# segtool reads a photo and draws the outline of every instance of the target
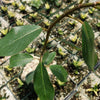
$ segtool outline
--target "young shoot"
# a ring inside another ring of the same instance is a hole
[[[8,17],[10,18],[14,18],[15,17],[15,13],[11,11],[8,11]]]
[[[8,28],[6,29],[2,29],[1,32],[4,36],[5,35],[8,33]]]
[[[95,84],[94,87],[90,88],[85,91],[89,92],[93,92],[96,96],[98,96],[99,88],[98,89],[98,84]]]
[[[18,26],[21,26],[25,23],[21,20],[17,19],[16,22],[17,27]]]

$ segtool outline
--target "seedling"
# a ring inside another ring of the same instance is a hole
[[[54,38],[50,39],[49,39],[47,43],[47,48],[51,48],[53,46],[51,44],[54,39]],[[44,45],[45,43],[45,39],[41,41],[41,44]]]
[[[9,71],[12,71],[14,69],[9,67],[11,66],[8,65],[4,67]]]
[[[35,13],[29,14],[30,18],[35,18],[39,15],[38,14],[36,11]]]
[[[14,18],[15,17],[15,13],[11,11],[8,11],[8,17],[10,18]]]
[[[18,26],[21,26],[25,23],[21,20],[17,19],[16,22],[17,27]]]
[[[8,11],[7,10],[7,7],[3,6],[1,6],[1,10],[4,12]]]
[[[49,19],[44,19],[44,22],[47,27],[48,25],[49,27],[50,23],[48,20]]]
[[[77,60],[73,60],[73,64],[75,68],[74,71],[75,74],[79,74],[78,70],[79,70],[82,65],[83,65],[84,61],[80,60],[79,61]]]
[[[18,3],[14,2],[12,2],[12,4],[14,7],[18,7]]]
[[[69,21],[68,23],[73,27],[77,24],[76,23],[75,21]]]
[[[52,8],[50,12],[51,15],[53,13],[56,12],[56,9]]]
[[[23,11],[21,12],[25,11],[25,8],[27,8],[23,5],[22,5],[20,6],[19,7],[20,11]]]
[[[84,20],[87,18],[88,13],[81,13],[80,16],[81,19]]]
[[[99,92],[98,85],[99,84],[95,84],[93,88],[88,89],[85,91],[92,92],[97,96],[98,96],[98,90]]]
[[[77,38],[77,34],[73,35],[70,35],[69,39],[73,42],[75,43],[76,42],[78,37]]]
[[[58,48],[58,52],[61,56],[65,56],[67,54],[61,49],[63,48]]]
[[[8,28],[6,29],[1,30],[1,33],[4,35],[6,35],[8,32]]]
[[[55,14],[56,18],[59,18],[60,16],[60,14]]]
[[[75,67],[79,67],[82,66],[82,65],[84,62],[85,61],[79,60],[80,61],[74,60],[73,59],[73,64]]]
[[[95,25],[99,28],[100,28],[100,22]]]
[[[26,47],[28,48],[24,49],[29,53],[33,53],[35,50],[35,48]]]
[[[38,10],[39,8],[43,3],[43,1],[41,0],[31,0],[31,5],[37,8]]]
[[[61,28],[59,28],[58,31],[59,35],[63,35],[64,32],[63,32]]]
[[[59,7],[61,5],[62,1],[60,0],[55,0],[56,7],[57,5]]]
[[[50,9],[50,5],[47,3],[46,2],[45,7],[47,10]]]
[[[91,15],[92,13],[93,15],[95,8],[90,8],[92,9],[88,9],[88,11]]]
[[[66,82],[62,82],[58,79],[57,78],[57,82],[59,86],[64,86]]]
[[[23,86],[25,84],[20,80],[22,79],[17,78],[17,80],[20,86]]]

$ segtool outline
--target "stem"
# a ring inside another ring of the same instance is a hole
[[[70,15],[67,16],[81,23],[82,25],[83,23],[83,21],[78,18],[74,17],[73,17]]]
[[[80,0],[79,4],[82,4],[83,0]]]
[[[47,31],[47,33],[45,43],[43,47],[43,49],[41,53],[40,60],[41,61],[42,61],[42,57],[45,51],[46,47],[50,34],[51,30],[54,26],[54,25],[60,21],[62,19],[70,14],[74,13],[73,12],[82,8],[88,7],[92,7],[100,5],[100,2],[97,2],[93,3],[88,3],[76,5],[74,8],[67,10],[58,18],[54,21],[52,22]]]

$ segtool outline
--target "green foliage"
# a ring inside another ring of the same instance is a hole
[[[4,6],[1,6],[1,10],[5,12],[6,12],[8,8]]]
[[[67,54],[63,52],[65,51],[62,50],[62,48],[58,48],[58,52],[61,56],[65,56]]]
[[[40,62],[37,67],[34,74],[34,88],[37,94],[40,99],[41,100],[53,100],[54,96],[54,90],[50,81],[49,78],[48,74],[45,68],[43,63]]]
[[[68,23],[72,26],[74,27],[76,23],[75,21],[69,21]]]
[[[11,57],[10,60],[10,68],[18,66],[25,66],[25,65],[33,60],[33,57],[30,55],[26,53],[19,53],[21,54],[17,54]]]
[[[20,26],[12,28],[9,32],[4,38],[0,40],[0,56],[11,56],[10,61],[10,66],[7,67],[9,68],[7,69],[12,70],[13,67],[18,66],[24,66],[28,63],[33,60],[33,57],[30,55],[26,53],[18,53],[22,51],[40,34],[42,30],[41,27],[40,27],[36,25],[26,25],[24,26]],[[50,53],[47,51],[43,56],[42,58],[42,55],[39,63],[35,70],[35,71],[30,72],[26,77],[26,83],[28,84],[33,81],[34,89],[40,100],[53,100],[54,98],[54,90],[49,78],[45,65],[49,65],[54,59],[56,55],[56,52],[52,52]],[[94,67],[97,61],[97,56],[94,49],[94,35],[92,30],[90,26],[87,22],[84,22],[82,26],[82,51],[83,57],[90,71],[95,69],[94,68]],[[60,65],[52,65],[51,64],[50,69],[55,76],[57,77],[57,81],[59,85],[65,85],[66,81],[67,83],[67,78],[68,74],[66,70]],[[45,7],[48,11],[50,8],[50,2],[54,3],[58,6],[59,6],[61,2],[58,1],[60,0],[32,0],[32,5],[38,9],[44,3],[42,2],[46,2]],[[63,48],[59,48],[58,51],[58,52],[61,56],[65,56],[67,54],[61,49]],[[75,67],[77,67],[81,66],[83,62],[74,61],[73,63]],[[8,11],[8,15],[10,18],[14,18],[15,17],[15,13],[10,11]],[[77,33],[75,36],[71,36],[70,39],[71,41],[75,43],[77,40]],[[32,14],[29,14],[29,17],[34,18],[38,17],[38,13],[36,12]],[[83,20],[87,18],[87,14],[88,13],[84,14],[82,12],[80,16]],[[44,22],[46,26],[49,26],[50,24],[49,20],[45,19],[44,18]],[[25,7],[26,6],[22,5],[18,7],[21,11],[25,11]],[[24,25],[22,24],[24,23],[19,20],[17,20],[16,23],[18,25]],[[27,48],[26,51],[29,52],[29,53],[34,51],[33,49]],[[18,77],[18,82],[22,87],[23,83]],[[60,28],[58,31],[61,36],[63,33],[63,32]],[[2,11],[7,11],[7,8],[4,8],[3,6],[1,7]],[[73,22],[69,22],[70,25],[73,26],[76,24]],[[0,31],[5,35],[6,33],[6,31]],[[71,45],[79,50],[80,48],[75,47],[72,43]],[[60,15],[61,14],[56,14],[57,19]],[[16,6],[15,2],[11,5]],[[88,11],[91,13],[92,13],[90,10]],[[50,25],[54,25],[54,22],[53,24]],[[96,90],[95,87],[94,90]],[[43,43],[45,44],[44,41]],[[67,0],[69,1],[71,0]],[[47,43],[48,45],[48,42]],[[77,75],[77,72],[76,73]]]
[[[15,8],[17,5],[17,3],[16,2],[12,2],[12,4]]]
[[[97,56],[94,49],[94,34],[92,29],[88,23],[86,22],[84,22],[82,26],[82,51],[83,57],[90,71],[91,69],[93,72],[94,68],[94,67],[97,62]]]
[[[63,35],[64,31],[63,33],[62,29],[59,28],[58,31],[59,35]]]
[[[95,84],[93,88],[90,88],[85,91],[91,92],[94,92],[95,95],[98,96],[99,88],[97,84]]]
[[[9,65],[7,65],[4,67],[8,70],[6,71],[12,71],[13,67],[12,69]]]
[[[41,28],[39,26],[33,25],[24,25],[26,26],[21,26],[12,28],[8,34],[2,39],[0,41],[0,56],[10,56],[18,53],[26,48],[40,33],[41,32]]]
[[[6,29],[1,30],[1,33],[4,35],[6,35],[8,32],[8,28]]]
[[[15,17],[15,13],[11,11],[8,11],[8,17],[10,18],[14,18]]]
[[[59,86],[64,86],[65,84],[65,82],[63,82],[58,79],[57,78],[57,82]]]
[[[95,8],[90,8],[92,9],[88,9],[88,12],[91,14],[93,14],[95,10]]]
[[[32,0],[31,3],[32,5],[38,9],[39,9],[39,8],[43,3],[43,1],[41,0]]]
[[[49,54],[49,53],[50,52],[46,51],[43,56],[43,62],[44,64],[46,60]]]
[[[53,52],[49,53],[48,51],[44,54],[43,59],[44,64],[48,65],[52,62],[56,55],[56,52]]]
[[[36,11],[35,13],[29,14],[30,17],[35,18],[39,15],[38,14]]]
[[[87,17],[88,13],[81,13],[80,16],[82,20],[85,20]]]
[[[25,11],[25,7],[26,8],[24,5],[20,5],[22,6],[19,6],[19,8],[21,11]]]
[[[73,65],[76,67],[82,66],[82,65],[84,62],[85,61],[79,60],[80,61],[73,60]]]
[[[45,7],[47,10],[50,9],[50,5],[47,3],[46,2]]]
[[[51,65],[50,68],[52,72],[58,79],[59,80],[62,82],[66,82],[67,81],[67,77],[68,75],[66,70],[60,65]]]
[[[16,22],[17,27],[18,26],[21,26],[25,23],[21,20],[17,19]]]
[[[99,29],[100,27],[100,23],[97,23],[96,25]]]
[[[27,84],[31,83],[33,81],[34,77],[34,71],[30,72],[26,77],[25,80]]]
[[[20,80],[22,79],[17,78],[17,80],[20,86],[23,86],[25,84]]]
[[[34,52],[35,48],[27,47],[25,50],[29,53],[30,53]]]
[[[45,3],[45,2],[49,2],[51,4],[55,4],[56,6],[60,6],[62,2],[62,0],[41,0]]]

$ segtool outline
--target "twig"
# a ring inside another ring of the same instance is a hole
[[[88,3],[76,5],[74,8],[67,10],[58,18],[56,20],[52,22],[47,31],[47,33],[45,43],[43,47],[43,49],[41,53],[40,60],[41,61],[42,61],[42,57],[45,51],[46,47],[49,37],[50,34],[52,29],[56,23],[57,23],[62,19],[70,14],[74,13],[73,12],[82,8],[88,7],[92,7],[100,5],[100,2],[97,2],[93,3]]]

